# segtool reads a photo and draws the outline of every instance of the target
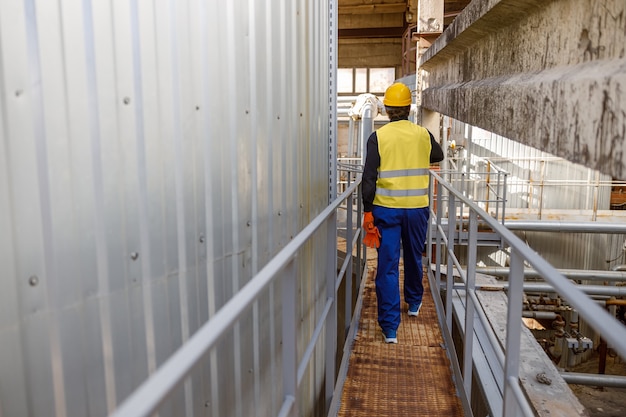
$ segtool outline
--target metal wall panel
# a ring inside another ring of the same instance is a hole
[[[526,208],[540,211],[546,209],[579,210],[610,210],[611,177],[594,170],[498,135],[473,127],[469,139],[469,153],[474,157],[489,159],[496,165],[508,173],[507,186],[507,207],[516,208]]]
[[[221,3],[189,0],[78,1],[11,0],[0,2],[0,343],[0,416],[106,416],[162,363],[328,204],[332,130],[330,122],[332,59],[329,11],[333,1],[235,0]],[[160,415],[258,416],[276,414],[281,403],[280,376],[280,290],[272,285],[201,368],[167,401]],[[323,234],[299,256],[299,340],[308,340],[326,298],[324,280],[313,279],[315,269],[328,263],[327,239]],[[313,411],[324,377],[323,348],[301,387],[312,393],[312,399],[298,404],[305,415]]]

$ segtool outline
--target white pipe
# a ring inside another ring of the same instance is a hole
[[[572,232],[581,233],[596,233],[619,234],[626,233],[626,223],[592,222],[572,222],[550,221],[528,221],[524,220],[514,221],[505,220],[504,224],[509,230],[528,231]]]
[[[589,385],[607,387],[626,388],[626,376],[592,374],[580,373],[562,372],[561,375],[568,384],[572,384]]]
[[[589,270],[567,269],[558,269],[557,271],[570,279],[596,281],[594,280],[605,281],[626,281],[626,269],[620,270],[613,269],[613,271],[599,270]],[[487,275],[502,276],[508,276],[509,272],[509,267],[477,267],[476,271]],[[529,278],[541,278],[541,275],[535,270],[531,268],[526,268],[524,271],[524,277]]]

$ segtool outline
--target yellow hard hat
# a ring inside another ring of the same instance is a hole
[[[395,83],[390,86],[386,90],[383,102],[384,106],[396,107],[400,107],[409,106],[412,101],[411,93],[409,89],[405,84],[401,83]]]

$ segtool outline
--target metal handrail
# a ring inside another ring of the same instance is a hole
[[[283,320],[290,321],[282,332],[295,330],[295,295],[295,274],[294,261],[300,248],[325,224],[336,224],[336,211],[345,200],[350,202],[359,191],[360,177],[336,199],[297,235],[259,272],[243,287],[209,320],[176,351],[112,413],[110,417],[147,417],[156,412],[174,390],[179,387],[212,348],[219,342],[261,295],[268,286],[278,278],[285,278],[283,285]],[[288,363],[284,363],[283,378],[284,401],[278,416],[292,415],[297,408],[297,387],[302,378],[303,370],[311,358],[314,347],[324,327],[328,331],[335,331],[336,324],[337,288],[346,274],[346,268],[341,268],[340,272],[327,280],[327,285],[335,296],[328,296],[324,310],[319,318],[301,360],[297,363],[296,357],[295,334],[283,343],[283,355],[287,355]],[[333,393],[335,382],[334,352],[337,348],[336,340],[326,341],[327,345],[334,342],[333,356],[325,359],[333,363],[326,367],[327,392]],[[355,244],[359,243],[360,227],[353,230],[350,226],[347,231],[347,242]],[[346,249],[346,259],[351,260],[353,251]],[[352,295],[346,289],[346,299],[351,299]],[[360,218],[360,204],[356,215]],[[331,322],[325,321],[330,317]]]
[[[428,268],[428,274],[432,284],[433,292],[445,289],[445,305],[438,293],[434,297],[442,327],[450,352],[454,352],[452,333],[452,299],[454,291],[458,286],[453,277],[453,269],[457,267],[465,294],[465,337],[462,350],[464,356],[462,371],[455,353],[450,356],[455,373],[462,383],[458,383],[465,408],[469,409],[472,374],[472,346],[475,327],[475,312],[482,310],[475,293],[476,258],[478,243],[478,223],[488,226],[510,250],[510,266],[508,276],[506,341],[503,349],[494,333],[488,336],[488,340],[497,357],[505,360],[502,364],[503,374],[498,376],[504,386],[502,410],[492,410],[496,416],[511,417],[520,414],[530,416],[534,414],[520,387],[519,377],[521,322],[523,304],[524,265],[528,263],[561,296],[573,306],[594,330],[598,332],[622,358],[626,358],[626,327],[606,311],[568,279],[542,258],[513,233],[434,171],[430,171],[430,193],[431,201],[437,198],[436,211],[431,210],[435,227],[429,227],[427,251],[428,259],[432,262],[434,249],[436,258],[434,268]],[[459,243],[461,227],[469,231],[466,243],[468,263],[464,271],[454,254],[454,245]],[[447,254],[447,280],[441,282],[442,254]],[[447,227],[443,227],[444,213],[442,201],[444,188],[447,199]],[[457,219],[457,205],[469,211],[468,219]],[[490,326],[486,326],[485,331],[493,332]],[[478,314],[479,322],[483,316]]]

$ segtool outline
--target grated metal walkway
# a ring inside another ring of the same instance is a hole
[[[364,289],[362,310],[357,334],[352,348],[338,416],[342,417],[401,416],[463,416],[463,410],[454,385],[449,360],[446,354],[443,338],[439,329],[434,302],[429,289],[427,276],[423,279],[425,288],[423,304],[418,317],[409,317],[406,313],[407,305],[403,303],[402,321],[398,333],[398,344],[385,344],[377,321],[375,285],[376,259],[367,261],[369,270]],[[402,292],[403,268],[400,264],[400,283]]]

